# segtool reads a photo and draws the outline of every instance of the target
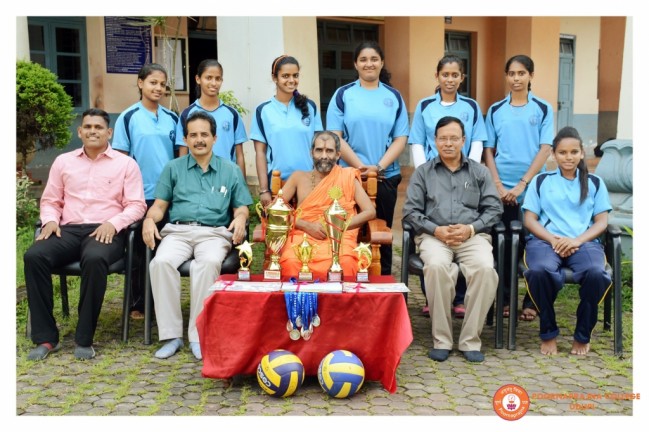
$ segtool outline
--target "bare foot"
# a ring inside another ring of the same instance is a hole
[[[590,343],[580,343],[575,340],[573,340],[572,348],[571,350],[571,354],[576,355],[586,355],[589,351],[590,347]]]
[[[558,353],[557,347],[556,338],[553,338],[553,339],[542,341],[541,346],[541,352],[542,354],[550,356],[555,355]]]
[[[535,309],[531,308],[524,308],[521,312],[519,316],[519,320],[522,321],[534,321],[537,315],[537,311]]]

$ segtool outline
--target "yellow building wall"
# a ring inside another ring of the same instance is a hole
[[[91,107],[101,108],[110,113],[120,113],[131,105],[139,100],[139,94],[137,86],[137,74],[120,74],[106,73],[106,61],[104,17],[86,17],[88,56],[89,86],[89,97]],[[188,92],[177,92],[178,102],[181,110],[188,106],[189,102]],[[169,17],[168,35],[174,35],[176,26],[174,17]],[[187,33],[186,18],[182,17],[180,37],[186,37]],[[165,108],[169,106],[168,98],[164,98],[161,103]],[[188,85],[194,85],[194,77],[189,77]]]
[[[317,48],[317,24],[316,17],[283,17],[283,30],[285,53],[279,53],[274,57],[284,54],[290,55],[296,58],[300,64],[300,74],[299,91],[305,94],[319,106],[320,103],[318,49]],[[267,68],[270,75],[270,65],[262,65]]]
[[[492,103],[503,98],[506,93],[504,84],[505,44],[505,35],[503,30],[505,26],[505,18],[501,17],[452,17],[452,23],[446,25],[444,30],[471,33],[473,73],[471,85],[472,89],[472,97],[479,103],[484,115]],[[441,34],[442,41],[445,35]]]
[[[560,35],[560,18],[556,17],[534,17],[532,20],[532,35],[531,56],[535,63],[535,77],[532,84],[532,88],[533,92],[550,103],[556,114],[558,94]]]
[[[505,60],[503,64],[503,72],[506,61],[514,55],[523,54],[530,56],[534,62],[534,76],[532,80],[532,91],[538,96],[549,102],[555,111],[558,91],[559,45],[560,31],[560,17],[508,17],[506,21],[506,37]],[[505,92],[509,90],[505,87]]]
[[[571,17],[569,18],[561,18],[560,29],[560,34],[575,36],[575,56],[573,108],[573,114],[597,114],[599,105],[597,90],[599,59],[599,47],[596,41],[600,40],[600,17]]]
[[[626,17],[601,17],[601,27],[602,37],[600,41],[601,58],[606,60],[599,64],[600,71],[599,78],[599,109],[602,111],[618,111],[619,104],[621,77],[621,71],[624,53],[624,44],[626,29]]]
[[[415,67],[410,63],[411,59],[409,45],[411,40],[410,35],[410,17],[386,17],[384,21],[384,38],[385,42],[382,46],[384,55],[384,67],[390,72],[391,76],[390,84],[401,92],[409,112],[414,110],[410,108],[411,102],[410,92],[408,90],[410,83],[410,71]]]

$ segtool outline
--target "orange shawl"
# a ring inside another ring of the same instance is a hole
[[[355,191],[354,179],[361,181],[359,170],[352,168],[345,168],[335,165],[331,172],[323,179],[298,207],[297,213],[298,217],[311,222],[319,222],[324,213],[334,201],[329,197],[328,192],[332,187],[337,186],[341,188],[343,195],[338,201],[341,206],[348,212],[348,219],[356,214]],[[327,273],[332,263],[331,240],[317,240],[307,234],[308,242],[317,246],[317,250],[309,266],[314,275],[314,279],[326,280]],[[280,264],[282,268],[282,276],[297,276],[302,264],[294,253],[293,245],[300,244],[303,240],[303,231],[294,228],[281,252]],[[344,276],[355,276],[357,272],[357,265],[358,259],[356,254],[353,250],[357,245],[358,229],[348,230],[344,233],[340,253],[340,263],[343,269]]]

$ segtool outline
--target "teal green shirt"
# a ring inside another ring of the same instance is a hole
[[[171,222],[182,221],[197,221],[205,225],[220,226],[228,227],[233,218],[233,209],[238,207],[251,205],[253,201],[241,171],[237,165],[213,154],[207,170],[205,173],[190,153],[181,157],[168,162],[162,172],[155,191],[155,198],[163,200],[170,203],[169,217]]]

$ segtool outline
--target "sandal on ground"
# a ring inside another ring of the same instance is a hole
[[[459,304],[453,308],[453,313],[454,311],[455,318],[464,318],[466,311],[465,307],[463,304]]]
[[[132,310],[130,313],[130,318],[134,320],[140,320],[144,319],[144,313],[138,310]]]
[[[509,307],[510,306],[504,306],[503,311],[503,316],[504,318],[508,318],[510,314]]]
[[[49,354],[61,350],[61,344],[57,343],[55,347],[50,343],[43,343],[32,349],[28,355],[28,360],[36,361],[40,361],[45,359]]]
[[[531,308],[523,308],[519,316],[519,320],[522,321],[534,321],[534,320],[537,316],[537,312],[535,309]]]
[[[422,311],[422,315],[423,315],[429,318],[430,314],[429,306],[427,305],[423,307]]]

